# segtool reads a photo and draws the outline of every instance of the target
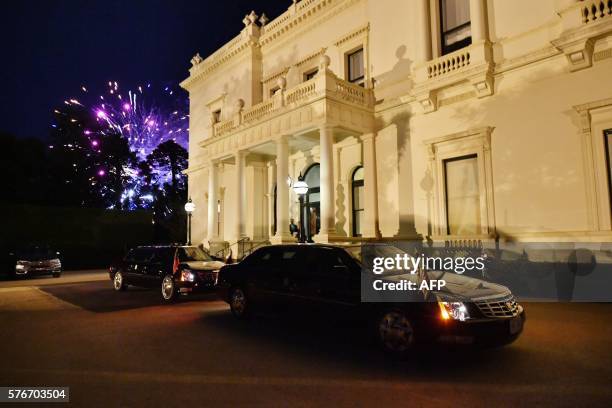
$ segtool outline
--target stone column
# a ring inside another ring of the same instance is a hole
[[[276,234],[271,241],[274,243],[292,242],[296,241],[291,235],[289,231],[289,188],[286,181],[288,175],[288,163],[289,149],[287,136],[282,136],[276,139],[276,147],[277,155],[276,162],[277,166],[276,171],[277,201],[277,229]]]
[[[328,125],[324,125],[319,128],[320,138],[320,206],[321,212],[320,217],[320,231],[317,238],[317,242],[328,242],[330,237],[336,235],[335,220],[335,185],[333,175],[333,144],[334,140],[333,127]]]
[[[418,10],[418,33],[419,31],[418,39],[417,62],[425,62],[432,59],[432,51],[431,36],[430,19],[429,4],[430,0],[418,0],[417,8]]]
[[[209,165],[208,196],[208,218],[207,231],[208,235],[207,238],[209,243],[218,240],[217,227],[218,223],[217,200],[218,186],[217,182],[218,174],[218,168],[217,164],[211,161]]]
[[[245,231],[246,231],[245,224],[245,206],[246,208],[245,200],[246,196],[245,191],[245,162],[246,152],[238,150],[234,155],[236,167],[235,168],[236,203],[235,224],[235,234],[236,242],[246,236]]]
[[[484,2],[486,0],[470,0],[470,11],[471,29],[472,43],[488,40],[488,33],[486,12],[486,8]]]
[[[364,183],[364,223],[362,231],[363,237],[374,238],[380,238],[378,207],[377,169],[376,158],[375,133],[369,133],[361,136],[363,151]]]

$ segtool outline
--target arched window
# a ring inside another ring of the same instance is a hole
[[[358,237],[362,235],[362,230],[364,211],[364,180],[363,167],[361,166],[353,170],[352,179],[352,236]]]

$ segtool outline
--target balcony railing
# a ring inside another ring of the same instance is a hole
[[[612,31],[612,0],[583,0],[572,4],[557,11],[561,19],[562,32],[558,38],[551,41],[554,46],[566,55],[570,71],[575,71],[587,68],[592,66],[593,60],[594,43],[597,39],[609,36]]]
[[[270,99],[245,110],[243,114],[243,122],[250,122],[255,121],[268,114],[273,111],[274,105],[274,100]]]
[[[213,129],[213,136],[217,137],[231,132],[242,126],[264,120],[274,114],[283,110],[290,110],[309,103],[318,98],[325,97],[363,107],[373,107],[374,99],[372,90],[337,78],[331,71],[327,70],[313,78],[287,90],[280,90],[269,99],[240,111],[227,120],[214,124]]]
[[[428,78],[435,78],[461,69],[470,65],[470,48],[464,48],[429,62],[427,66],[427,70]]]
[[[305,82],[295,87],[286,93],[285,96],[286,103],[289,104],[295,103],[312,95],[316,92],[316,86],[313,78],[310,80]]]
[[[581,2],[581,13],[583,18],[582,20],[583,24],[586,24],[601,20],[605,18],[610,20],[612,17],[612,0],[587,0]]]

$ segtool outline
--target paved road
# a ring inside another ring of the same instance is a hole
[[[109,280],[108,270],[98,269],[96,270],[86,270],[64,271],[60,277],[54,278],[50,275],[45,275],[33,278],[23,279],[10,279],[7,274],[0,275],[0,288],[31,286],[41,287],[39,286],[60,285],[65,284],[98,281]]]
[[[529,318],[524,335],[514,344],[503,349],[476,351],[466,349],[436,350],[403,363],[389,361],[380,354],[360,328],[339,322],[311,322],[274,316],[260,316],[248,322],[234,321],[224,304],[210,294],[169,306],[161,305],[157,291],[131,289],[124,293],[113,293],[108,280],[57,285],[29,286],[33,281],[27,281],[16,287],[0,283],[0,385],[66,385],[71,387],[71,405],[88,407],[187,406],[377,406],[488,406],[609,406],[612,401],[612,325],[612,304],[527,304]]]

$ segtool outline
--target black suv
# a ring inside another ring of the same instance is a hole
[[[131,249],[122,261],[110,267],[109,274],[115,290],[120,291],[125,290],[130,285],[144,287],[155,287],[160,288],[163,301],[173,302],[179,294],[188,294],[213,288],[216,283],[219,270],[225,263],[214,259],[199,247],[189,246],[166,245],[164,246],[143,246]]]
[[[416,291],[417,302],[361,302],[362,278],[368,274],[362,267],[360,257],[344,247],[325,245],[294,244],[268,246],[259,249],[239,263],[225,266],[220,271],[216,293],[229,304],[234,317],[242,319],[250,315],[254,309],[267,308],[278,310],[307,310],[309,314],[334,318],[355,317],[368,320],[376,330],[378,339],[385,350],[399,357],[406,357],[414,345],[420,343],[428,344],[439,341],[501,345],[514,341],[522,331],[525,318],[523,308],[516,301],[508,289],[503,286],[456,274],[448,274],[445,278],[451,283],[442,291]],[[396,282],[401,279],[429,281],[441,272],[432,272],[410,275],[405,272],[379,276],[383,281]]]

